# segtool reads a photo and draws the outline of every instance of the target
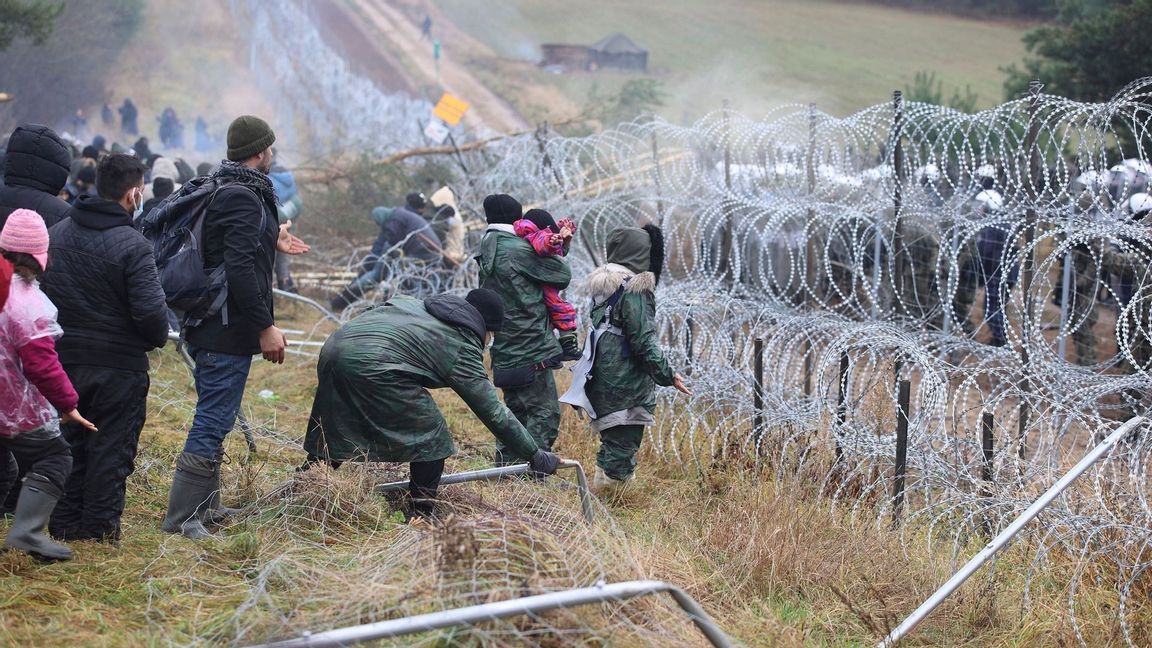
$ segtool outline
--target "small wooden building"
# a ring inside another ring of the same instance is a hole
[[[589,46],[566,44],[545,44],[541,46],[543,54],[542,67],[558,66],[566,69],[592,71],[602,68],[610,68],[639,71],[646,71],[648,56],[648,52],[637,45],[624,34],[615,33]]]

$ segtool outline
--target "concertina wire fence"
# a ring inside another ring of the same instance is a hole
[[[931,105],[893,100],[839,120],[810,106],[786,106],[757,121],[725,109],[685,128],[652,118],[586,137],[566,138],[543,128],[458,157],[470,174],[457,188],[465,204],[478,204],[487,193],[504,192],[578,221],[580,229],[570,257],[575,279],[568,297],[582,307],[581,278],[603,260],[605,236],[616,226],[656,222],[665,228],[669,264],[658,291],[658,323],[674,365],[689,376],[697,397],[687,401],[664,389],[651,439],[665,459],[701,465],[755,456],[778,481],[807,480],[862,520],[880,524],[899,514],[892,496],[899,382],[910,382],[906,484],[902,502],[904,529],[929,527],[931,537],[958,553],[975,535],[1001,529],[1120,421],[1149,410],[1152,354],[1152,231],[1142,219],[1152,174],[1148,149],[1152,77],[1135,82],[1104,103],[1083,103],[1045,94],[1035,82],[1028,96],[973,115]],[[1125,641],[1134,645],[1131,609],[1146,596],[1152,534],[1146,426],[1081,479],[1034,527],[1029,585],[1055,551],[1077,564],[1069,588],[1069,618],[1076,624],[1078,587],[1104,564],[1116,586],[1116,608]],[[457,286],[473,283],[474,268],[458,271]]]
[[[567,138],[545,128],[457,156],[467,176],[455,187],[463,205],[478,205],[486,194],[502,192],[577,220],[580,228],[570,256],[574,279],[568,298],[585,307],[580,280],[603,260],[605,235],[617,226],[657,222],[665,231],[669,259],[658,293],[658,325],[675,367],[688,375],[696,396],[687,401],[664,389],[650,439],[664,459],[701,465],[754,458],[784,485],[804,481],[850,509],[860,524],[888,524],[895,514],[892,492],[899,382],[909,381],[907,468],[901,529],[925,529],[957,555],[975,538],[1004,527],[1119,421],[1149,410],[1152,301],[1152,233],[1140,218],[1152,175],[1148,150],[1152,77],[1131,84],[1106,103],[1082,103],[1044,94],[1037,84],[1028,96],[973,115],[931,105],[894,100],[839,120],[810,106],[786,106],[757,121],[725,109],[685,128],[656,119],[630,123],[589,137]],[[1106,578],[1116,585],[1115,609],[1125,642],[1137,645],[1133,609],[1145,605],[1152,525],[1148,429],[1145,425],[1041,516],[1027,545],[1034,553],[1021,610],[1027,609],[1029,585],[1057,554],[1074,562],[1067,612],[1079,636],[1077,593],[1082,583]],[[475,266],[470,264],[429,284],[457,291],[475,285]],[[997,329],[987,295],[1003,304],[1002,345],[992,344]],[[391,274],[420,273],[419,266],[406,264]],[[757,397],[757,353],[763,377]]]

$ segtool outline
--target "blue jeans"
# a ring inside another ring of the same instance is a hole
[[[253,356],[241,356],[190,348],[188,349],[195,362],[194,377],[198,398],[194,417],[183,452],[214,459],[226,436],[234,427],[241,403]]]

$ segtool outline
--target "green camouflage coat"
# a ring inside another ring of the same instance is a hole
[[[491,354],[494,369],[511,369],[539,363],[553,358],[561,353],[561,347],[552,332],[552,325],[545,306],[541,286],[545,284],[561,289],[566,288],[571,280],[571,272],[565,261],[557,257],[542,257],[537,255],[531,244],[510,232],[490,229],[484,236],[478,258],[480,287],[496,291],[504,299],[505,317],[502,330],[496,334]]]
[[[660,345],[655,323],[655,276],[650,272],[635,273],[620,265],[609,263],[595,270],[588,278],[588,291],[593,300],[591,319],[593,328],[599,327],[609,315],[606,301],[626,279],[631,277],[620,300],[611,308],[610,323],[623,330],[625,338],[609,333],[602,334],[598,339],[592,375],[585,388],[587,397],[600,419],[610,414],[637,407],[653,412],[656,404],[655,387],[673,385],[674,374]],[[626,338],[630,357],[622,357]]]
[[[499,399],[482,363],[484,324],[479,312],[460,297],[442,294],[424,301],[401,297],[361,315],[343,325],[324,343],[317,366],[318,386],[303,448],[312,455],[337,461],[403,462],[434,461],[454,454],[454,444],[446,422],[427,389],[452,388],[513,455],[528,460],[538,447]]]

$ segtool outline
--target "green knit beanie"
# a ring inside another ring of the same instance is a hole
[[[276,139],[274,132],[268,123],[258,117],[250,115],[244,115],[237,118],[230,124],[227,135],[227,159],[238,162],[246,160],[260,153],[272,145]]]

